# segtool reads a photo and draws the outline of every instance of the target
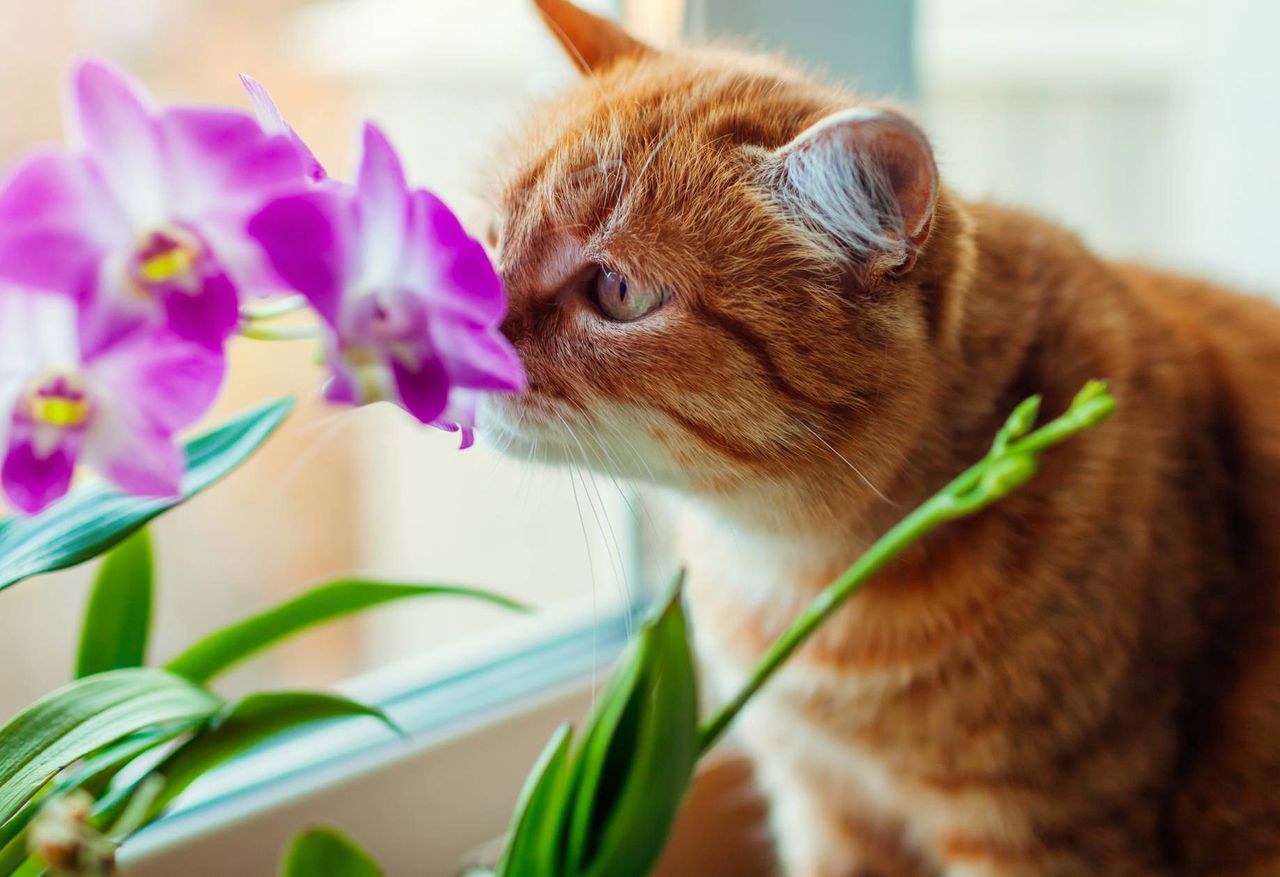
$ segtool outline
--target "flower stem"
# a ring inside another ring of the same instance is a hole
[[[308,306],[308,301],[304,295],[294,294],[272,301],[251,305],[241,305],[240,312],[242,319],[251,322],[265,321],[274,319],[294,313],[304,309]]]
[[[311,326],[292,327],[269,327],[250,324],[240,326],[238,332],[241,336],[255,340],[272,341],[284,341],[314,339],[320,336],[318,328]]]
[[[823,590],[768,650],[740,691],[700,726],[699,753],[707,753],[749,701],[811,635],[876,573],[937,526],[951,520],[973,514],[1018,489],[1034,474],[1039,452],[1105,420],[1115,408],[1115,401],[1101,381],[1091,381],[1079,392],[1065,413],[1034,432],[1027,434],[1038,412],[1039,398],[1033,397],[1019,405],[999,432],[989,453],[894,526],[827,588]]]

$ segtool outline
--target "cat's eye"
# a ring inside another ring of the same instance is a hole
[[[631,322],[648,315],[664,304],[668,297],[664,291],[646,285],[631,283],[622,273],[601,268],[595,276],[593,293],[597,306],[606,317],[617,322]]]

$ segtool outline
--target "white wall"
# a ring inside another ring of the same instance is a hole
[[[1275,224],[1269,206],[1280,198],[1280,176],[1275,159],[1280,142],[1280,116],[1273,112],[1280,89],[1280,66],[1271,43],[1280,26],[1280,4],[1241,0],[963,0],[922,0],[918,53],[922,66],[922,110],[936,143],[944,175],[963,192],[1031,207],[1065,222],[1104,253],[1151,260],[1274,293],[1280,292],[1280,271],[1268,251]]]

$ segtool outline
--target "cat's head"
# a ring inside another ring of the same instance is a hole
[[[584,74],[567,93],[540,109],[504,154],[493,237],[511,305],[505,329],[529,371],[529,393],[493,401],[486,415],[495,442],[522,456],[579,461],[698,493],[729,494],[753,483],[828,472],[876,483],[889,478],[924,428],[921,410],[936,385],[937,352],[952,327],[951,278],[965,262],[963,221],[940,184],[931,148],[918,127],[899,112],[818,83],[773,58],[719,49],[656,51],[564,0],[539,0],[543,16]]]

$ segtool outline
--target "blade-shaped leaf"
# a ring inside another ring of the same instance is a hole
[[[312,692],[272,692],[250,695],[224,711],[212,721],[207,729],[199,732],[162,761],[153,771],[165,777],[165,786],[152,804],[151,815],[157,815],[202,775],[233,757],[278,734],[301,726],[329,720],[364,716],[378,719],[398,731],[380,710],[342,697]]]
[[[319,586],[264,612],[229,626],[204,638],[173,659],[166,665],[169,670],[197,682],[205,682],[232,666],[284,639],[311,627],[391,601],[420,596],[458,596],[481,600],[512,609],[525,609],[520,603],[485,591],[460,587],[390,583],[360,579],[343,579]]]
[[[497,868],[497,877],[557,877],[563,870],[560,864],[564,834],[565,800],[569,785],[571,766],[569,756],[572,743],[572,727],[566,724],[560,726],[544,750],[526,782],[517,805],[503,854]]]
[[[26,855],[25,837],[19,837],[48,796],[64,793],[75,788],[84,788],[96,797],[104,792],[111,781],[123,767],[145,752],[168,742],[190,731],[203,722],[205,717],[201,716],[143,731],[128,736],[75,763],[49,783],[34,797],[28,800],[16,814],[0,826],[0,874],[8,874],[12,867]]]
[[[664,848],[691,781],[698,754],[699,741],[696,678],[678,583],[665,607],[640,635],[649,639],[645,664],[646,671],[637,700],[628,710],[623,723],[634,722],[634,727],[621,729],[615,740],[620,744],[609,752],[598,800],[608,808],[595,833],[596,845],[585,873],[589,877],[640,877],[650,872]]]
[[[280,877],[379,877],[383,872],[372,856],[343,834],[331,828],[317,827],[301,833],[292,840],[280,868]]]
[[[576,874],[587,863],[596,843],[602,813],[607,814],[607,802],[600,800],[600,786],[608,780],[605,775],[606,763],[611,750],[630,747],[634,741],[628,738],[630,730],[634,725],[634,718],[629,716],[645,678],[647,646],[650,638],[641,633],[631,640],[615,665],[604,692],[598,700],[582,736],[575,758],[575,771],[570,781],[572,788],[571,810],[568,814],[568,827],[565,861],[565,873]],[[632,722],[624,722],[624,718],[632,718]]]
[[[498,873],[504,877],[643,877],[651,870],[664,846],[689,785],[698,749],[696,680],[680,594],[682,580],[678,577],[667,600],[631,641],[613,670],[607,689],[598,701],[576,747],[570,747],[568,730],[561,729],[528,782],[511,829]]]
[[[0,590],[32,576],[73,566],[102,554],[158,515],[206,489],[235,469],[276,430],[293,405],[292,400],[282,399],[247,412],[232,421],[189,442],[186,447],[188,468],[183,480],[181,495],[175,498],[147,498],[125,495],[101,480],[88,481],[40,514],[28,517],[16,516],[0,521]]]
[[[0,822],[9,818],[56,773],[78,759],[135,732],[157,725],[212,716],[223,704],[214,694],[180,677],[155,668],[132,668],[107,672],[73,682],[44,697],[0,729]]]
[[[107,554],[90,593],[82,629],[76,669],[77,678],[115,669],[140,666],[145,663],[151,616],[153,579],[152,549],[147,529],[141,528]]]

